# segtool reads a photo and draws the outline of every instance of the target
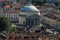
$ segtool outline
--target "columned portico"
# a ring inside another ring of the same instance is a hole
[[[27,17],[26,20],[26,25],[29,25],[27,26],[32,27],[36,26],[40,24],[40,17]]]

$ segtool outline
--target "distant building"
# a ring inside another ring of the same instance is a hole
[[[5,17],[5,14],[2,7],[0,7],[0,17]]]
[[[49,28],[50,25],[51,28],[60,29],[59,25],[60,27],[60,20],[59,22],[60,18],[59,20],[59,14],[55,13],[49,13],[51,14],[46,14],[43,16],[42,17],[42,21],[41,22],[45,25],[47,25],[45,26]]]
[[[5,3],[4,1],[0,1],[0,7],[2,7],[6,4]]]
[[[57,29],[59,29],[60,23],[59,25],[60,22],[57,20],[60,20],[59,17],[60,14],[58,13],[60,13],[59,10],[55,5],[56,4],[47,3],[41,6],[41,14],[42,16],[43,14],[42,19],[41,23],[42,21],[44,25],[48,25],[46,26],[47,28],[49,24],[51,28],[53,27]]]
[[[20,10],[21,6],[21,4],[19,3],[14,3],[11,5],[13,9],[14,8],[16,10]]]
[[[60,0],[45,0],[48,2],[60,2]]]
[[[19,11],[17,10],[8,10],[6,13],[6,17],[13,23],[17,23],[19,21],[18,17],[19,19]]]
[[[56,8],[56,7],[54,3],[45,3],[45,4],[41,6],[41,14],[43,14],[52,13],[57,11]]]

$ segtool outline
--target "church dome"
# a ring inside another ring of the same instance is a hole
[[[39,10],[34,6],[30,4],[25,6],[21,9],[21,11],[26,12],[38,12]]]

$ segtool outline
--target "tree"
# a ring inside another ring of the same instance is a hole
[[[32,4],[39,5],[41,5],[45,3],[47,1],[41,0],[33,0],[35,1],[32,0]]]
[[[10,28],[12,29],[9,31],[13,31],[11,32],[16,31],[17,31],[16,27],[15,26]]]
[[[57,6],[60,4],[57,2],[53,3]]]
[[[1,17],[3,18],[0,18],[0,31],[9,30],[11,26],[11,25],[10,21],[5,17]]]

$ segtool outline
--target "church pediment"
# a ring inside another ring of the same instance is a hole
[[[36,14],[31,14],[33,15],[29,15],[26,17],[35,18],[39,18],[40,16]]]

